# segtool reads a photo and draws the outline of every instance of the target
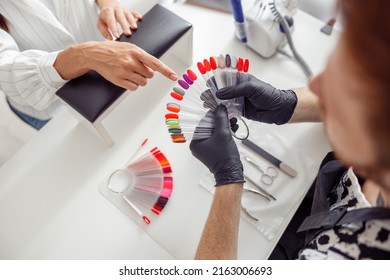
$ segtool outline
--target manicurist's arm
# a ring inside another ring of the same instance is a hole
[[[234,183],[217,187],[215,191],[214,197],[210,212],[207,220],[196,252],[195,259],[237,259],[237,252],[238,234],[241,206],[241,197],[243,185],[242,183]]]
[[[233,259],[237,258],[237,252],[238,232],[240,216],[241,195],[244,181],[243,172],[243,168],[238,150],[230,130],[230,124],[226,107],[221,104],[216,109],[213,115],[215,122],[215,127],[213,133],[209,138],[205,139],[192,140],[190,146],[192,154],[206,166],[214,176],[215,180],[215,192],[213,201],[207,221],[205,225],[195,257],[197,259]]]

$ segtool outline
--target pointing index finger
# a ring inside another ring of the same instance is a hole
[[[160,72],[160,73],[175,82],[178,78],[177,74],[171,69],[161,61],[155,57],[142,50],[141,51],[139,61],[143,63],[154,71]]]

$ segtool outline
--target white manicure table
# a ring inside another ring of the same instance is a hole
[[[116,144],[109,148],[78,122],[69,111],[65,108],[54,118],[10,160],[0,167],[0,259],[193,259],[213,197],[210,192],[199,186],[199,180],[207,172],[206,168],[191,155],[188,144],[172,144],[164,122],[165,105],[170,98],[169,93],[175,84],[157,73],[147,86],[129,94],[104,123]],[[159,147],[167,157],[172,165],[174,181],[173,193],[164,211],[147,226],[141,226],[135,222],[136,218],[126,216],[99,192],[99,186],[112,171],[122,166],[145,137],[149,139],[150,145]],[[193,24],[194,31],[193,44],[193,64],[189,68],[197,70],[195,63],[211,56],[228,53],[250,59],[250,73],[280,88],[293,88],[307,85],[307,79],[295,62],[280,54],[265,60],[234,38],[234,28],[232,15],[177,2],[170,9]],[[319,73],[325,66],[327,58],[336,44],[338,35],[336,31],[329,37],[319,30],[325,24],[299,10],[294,17],[295,23],[293,38],[297,49],[315,73]],[[311,160],[317,167],[330,148],[321,124],[309,124],[270,125],[266,127]],[[239,259],[267,259],[276,243],[277,237],[270,241],[243,218],[240,225],[239,238]],[[183,74],[188,67],[175,59],[168,57],[165,62],[179,74]],[[289,213],[282,222],[280,233],[286,227],[293,213]],[[299,201],[292,195],[290,202],[298,207]],[[301,188],[309,189],[309,179]],[[310,179],[316,175],[312,172]]]

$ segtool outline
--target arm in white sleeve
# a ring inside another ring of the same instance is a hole
[[[59,52],[48,52],[37,50],[28,50],[21,53],[13,38],[6,32],[0,29],[0,89],[15,103],[26,106],[27,105],[39,110],[44,110],[53,103],[56,98],[55,92],[66,83],[61,77],[53,66]]]

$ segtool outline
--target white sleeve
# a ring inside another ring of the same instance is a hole
[[[6,32],[0,29],[0,88],[12,101],[21,105],[28,105],[38,110],[43,110],[50,106],[56,98],[55,92],[68,81],[63,80],[56,70],[53,65],[59,52],[48,52],[37,50],[27,50],[21,53],[13,38]]]

